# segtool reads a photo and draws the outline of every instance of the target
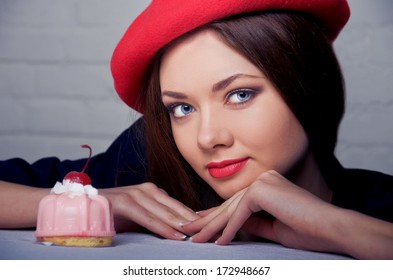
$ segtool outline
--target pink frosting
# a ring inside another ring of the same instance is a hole
[[[37,220],[36,237],[53,236],[73,236],[80,237],[84,236],[103,237],[110,237],[115,235],[113,216],[111,210],[111,206],[108,200],[104,197],[100,195],[89,196],[85,194],[77,195],[73,195],[69,193],[64,193],[60,194],[49,194],[40,201]]]

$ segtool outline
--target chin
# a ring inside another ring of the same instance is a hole
[[[226,200],[230,198],[238,192],[242,190],[248,186],[241,187],[239,187],[235,183],[236,187],[232,187],[228,184],[224,184],[226,183],[222,184],[219,184],[211,185],[213,189],[222,199]],[[231,184],[232,186],[234,185],[232,184]]]

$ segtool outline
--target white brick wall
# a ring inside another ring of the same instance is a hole
[[[349,0],[352,14],[349,22],[334,45],[341,63],[346,81],[347,97],[347,111],[340,130],[339,142],[337,147],[336,154],[345,166],[373,169],[393,174],[393,45],[393,19],[391,15],[393,8],[393,0]]]
[[[87,153],[79,148],[79,144],[88,143],[93,147],[94,154],[105,150],[116,136],[133,122],[137,115],[123,104],[114,92],[109,66],[110,57],[117,42],[132,19],[147,5],[149,1],[115,0],[108,1],[94,0],[0,0],[0,159],[20,157],[33,161],[45,156],[57,156],[63,159],[85,157]]]
[[[91,144],[95,153],[103,152],[115,137],[136,118],[136,114],[123,105],[114,92],[108,63],[115,45],[130,22],[150,1],[132,0],[28,0],[0,0],[0,160],[12,157],[21,157],[31,161],[50,155],[72,159],[85,156],[79,145],[85,143]],[[390,14],[393,9],[393,0],[349,0],[353,15],[335,45],[346,78],[347,94],[347,113],[341,127],[337,155],[346,166],[368,168],[393,173],[393,20]]]

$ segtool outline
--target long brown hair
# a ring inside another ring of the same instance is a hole
[[[262,71],[278,90],[305,130],[309,139],[310,147],[327,181],[333,176],[330,166],[335,159],[334,154],[339,124],[344,112],[344,85],[340,68],[332,47],[331,43],[318,23],[306,15],[287,12],[273,12],[269,13],[242,15],[210,23],[186,34],[172,42],[158,53],[151,67],[150,76],[146,79],[145,92],[143,99],[146,127],[149,172],[151,181],[167,191],[172,196],[189,206],[196,209],[218,203],[220,199],[194,171],[184,159],[176,147],[172,134],[169,115],[161,100],[159,77],[160,60],[165,51],[185,38],[203,29],[213,30],[219,34],[229,46],[246,57]]]

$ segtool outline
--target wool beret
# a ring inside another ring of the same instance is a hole
[[[333,41],[349,19],[350,11],[346,0],[153,0],[150,4],[130,25],[116,47],[111,60],[111,69],[114,80],[115,89],[125,104],[143,113],[143,104],[137,104],[138,96],[141,92],[142,83],[151,62],[157,51],[176,38],[187,32],[212,21],[244,13],[274,10],[286,10],[307,13],[315,17],[325,29],[329,38]]]

